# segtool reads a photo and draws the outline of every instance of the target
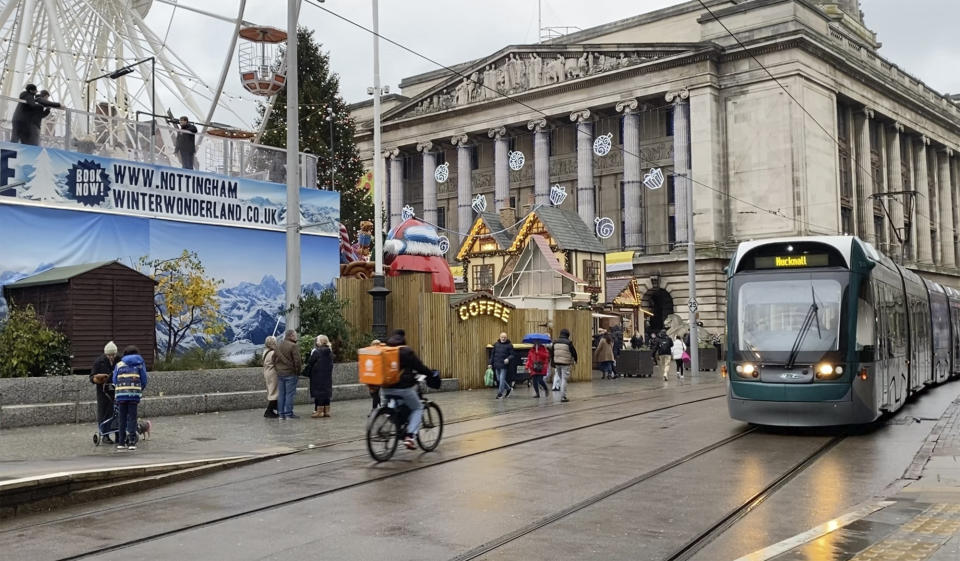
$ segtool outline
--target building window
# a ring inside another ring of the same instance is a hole
[[[668,204],[675,204],[676,202],[675,181],[675,177],[671,174],[666,177],[668,200]]]
[[[514,137],[510,137],[507,139],[508,145],[508,153],[516,151],[516,138]]]
[[[848,207],[841,207],[841,224],[842,234],[848,235],[852,234],[853,230],[853,219],[852,208]]]
[[[583,262],[584,272],[584,281],[591,287],[600,287],[601,278],[600,271],[601,262],[597,260],[587,260]]]
[[[667,234],[669,246],[668,250],[673,248],[676,242],[676,217],[671,214],[668,218],[668,230]]]
[[[514,209],[518,208],[516,206],[516,197],[514,196],[510,196],[509,199],[509,207]]]
[[[489,290],[493,288],[494,282],[494,264],[485,264],[483,265],[475,265],[471,267],[473,274],[473,290]]]
[[[437,166],[439,166],[445,163],[446,163],[445,152],[445,151],[440,150],[442,151],[435,152],[435,162]]]
[[[408,179],[412,177],[412,166],[413,164],[411,156],[403,156],[401,159],[401,164],[402,172],[401,176],[404,180]]]
[[[881,250],[882,251],[888,251],[888,248],[886,248],[886,234],[884,226],[884,218],[881,216],[874,216],[874,225],[877,243]]]
[[[438,207],[436,211],[437,213],[436,217],[437,223],[436,225],[440,228],[446,228],[446,221],[445,217],[446,213],[446,208],[441,206],[442,207]]]
[[[674,136],[674,108],[672,107],[662,113],[665,117],[664,130],[666,131],[665,136]]]
[[[546,136],[548,157],[552,157],[554,154],[553,147],[554,149],[554,143],[556,131],[555,129],[551,129]]]
[[[622,145],[624,142],[624,128],[625,118],[626,117],[622,116],[618,118],[618,132],[617,143]]]

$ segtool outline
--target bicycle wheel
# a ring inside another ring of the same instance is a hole
[[[441,439],[443,431],[443,418],[442,413],[438,405],[432,402],[428,402],[424,408],[423,416],[420,429],[417,435],[417,441],[421,449],[428,452],[432,451],[436,449]]]
[[[389,460],[395,452],[398,444],[398,434],[393,411],[386,408],[380,408],[368,424],[366,438],[368,452],[375,461],[382,462]]]

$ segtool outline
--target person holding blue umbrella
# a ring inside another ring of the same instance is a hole
[[[528,351],[526,366],[528,372],[532,378],[535,394],[535,398],[540,398],[540,388],[543,389],[544,396],[548,395],[549,391],[544,379],[548,371],[550,360],[550,355],[549,351],[545,345],[549,344],[550,340],[548,336],[541,334],[533,334],[525,336],[523,341],[526,343],[532,343],[533,347]]]

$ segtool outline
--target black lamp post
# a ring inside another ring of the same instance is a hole
[[[334,140],[334,120],[333,109],[328,106],[327,109],[328,116],[324,119],[328,120],[329,126],[330,138],[329,145],[331,165],[330,178],[330,186],[331,190],[335,190],[335,171],[336,165],[335,161]]]
[[[156,128],[155,91],[155,57],[151,56],[142,60],[138,61],[105,74],[86,80],[86,85],[105,77],[115,80],[133,72],[135,67],[150,61],[151,69],[151,137],[155,137]],[[90,99],[88,94],[87,99],[87,111],[89,114],[90,106]]]

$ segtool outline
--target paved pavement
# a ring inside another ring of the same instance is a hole
[[[957,561],[960,557],[960,397],[947,408],[931,431],[926,441],[901,480],[892,485],[890,496],[872,499],[846,515],[835,518],[792,538],[740,558],[736,561]]]
[[[136,452],[117,452],[112,445],[93,446],[94,424],[56,425],[0,430],[0,482],[21,478],[101,469],[218,458],[277,455],[362,437],[371,403],[367,399],[333,403],[330,418],[311,419],[311,405],[296,406],[295,413],[301,418],[284,422],[262,418],[262,410],[244,410],[207,414],[158,417],[151,419],[153,426],[151,439],[141,442]],[[558,395],[536,400],[528,388],[520,387],[504,400],[495,400],[495,389],[442,393],[434,396],[443,409],[447,423],[529,408],[560,406]],[[591,383],[571,384],[568,394],[572,401],[588,400],[596,397],[628,392],[648,391],[665,387],[662,381],[652,378],[621,378],[606,381],[595,378]],[[717,383],[720,379],[716,373],[704,373],[700,376],[686,379],[685,384]],[[676,386],[674,379],[665,386]]]

